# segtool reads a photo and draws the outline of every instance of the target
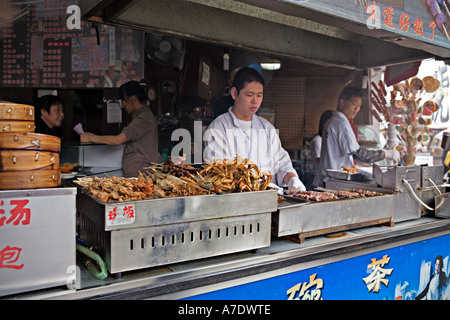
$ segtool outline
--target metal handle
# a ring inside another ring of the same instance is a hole
[[[433,211],[439,208],[441,206],[439,206],[436,208],[432,208],[430,207],[426,204],[417,196],[412,187],[406,179],[403,179],[402,182],[406,184],[407,187],[417,201],[427,209],[431,211]]]
[[[431,183],[436,190],[437,190],[440,195],[442,195],[442,193],[439,188],[438,188],[434,182],[431,178],[426,178],[427,181],[431,182]]]

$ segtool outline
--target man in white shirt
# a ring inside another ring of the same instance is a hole
[[[325,127],[322,139],[322,145],[319,172],[319,176],[314,180],[314,185],[323,187],[328,179],[326,169],[338,170],[342,170],[344,166],[351,168],[354,164],[354,157],[364,161],[377,162],[386,159],[394,160],[395,162],[399,162],[401,158],[400,152],[396,150],[368,150],[360,147],[349,121],[355,117],[361,108],[362,102],[362,93],[360,89],[353,87],[345,87],[339,96],[337,110]]]
[[[205,144],[204,157],[205,161],[213,161],[217,159],[234,159],[238,156],[252,161],[264,172],[272,174],[272,182],[282,187],[288,186],[290,190],[306,190],[293,167],[289,154],[283,149],[276,129],[270,122],[256,114],[263,100],[264,80],[260,73],[252,68],[247,67],[239,70],[235,75],[231,91],[231,95],[234,100],[234,105],[224,114],[215,119],[210,125],[204,136]]]

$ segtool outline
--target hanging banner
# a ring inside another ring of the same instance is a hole
[[[188,299],[217,300],[416,300],[445,300],[450,298],[449,273],[450,235],[447,235],[368,254],[279,276],[195,296]]]

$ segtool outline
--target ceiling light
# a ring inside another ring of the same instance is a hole
[[[279,70],[281,67],[281,63],[279,62],[267,62],[263,63],[260,63],[260,65],[263,70],[267,70],[272,71]]]

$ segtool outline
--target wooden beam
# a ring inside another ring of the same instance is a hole
[[[104,13],[103,16],[105,23],[113,22],[122,14],[132,6],[137,1],[135,0],[113,0],[111,1],[107,1],[110,3],[103,9]]]

